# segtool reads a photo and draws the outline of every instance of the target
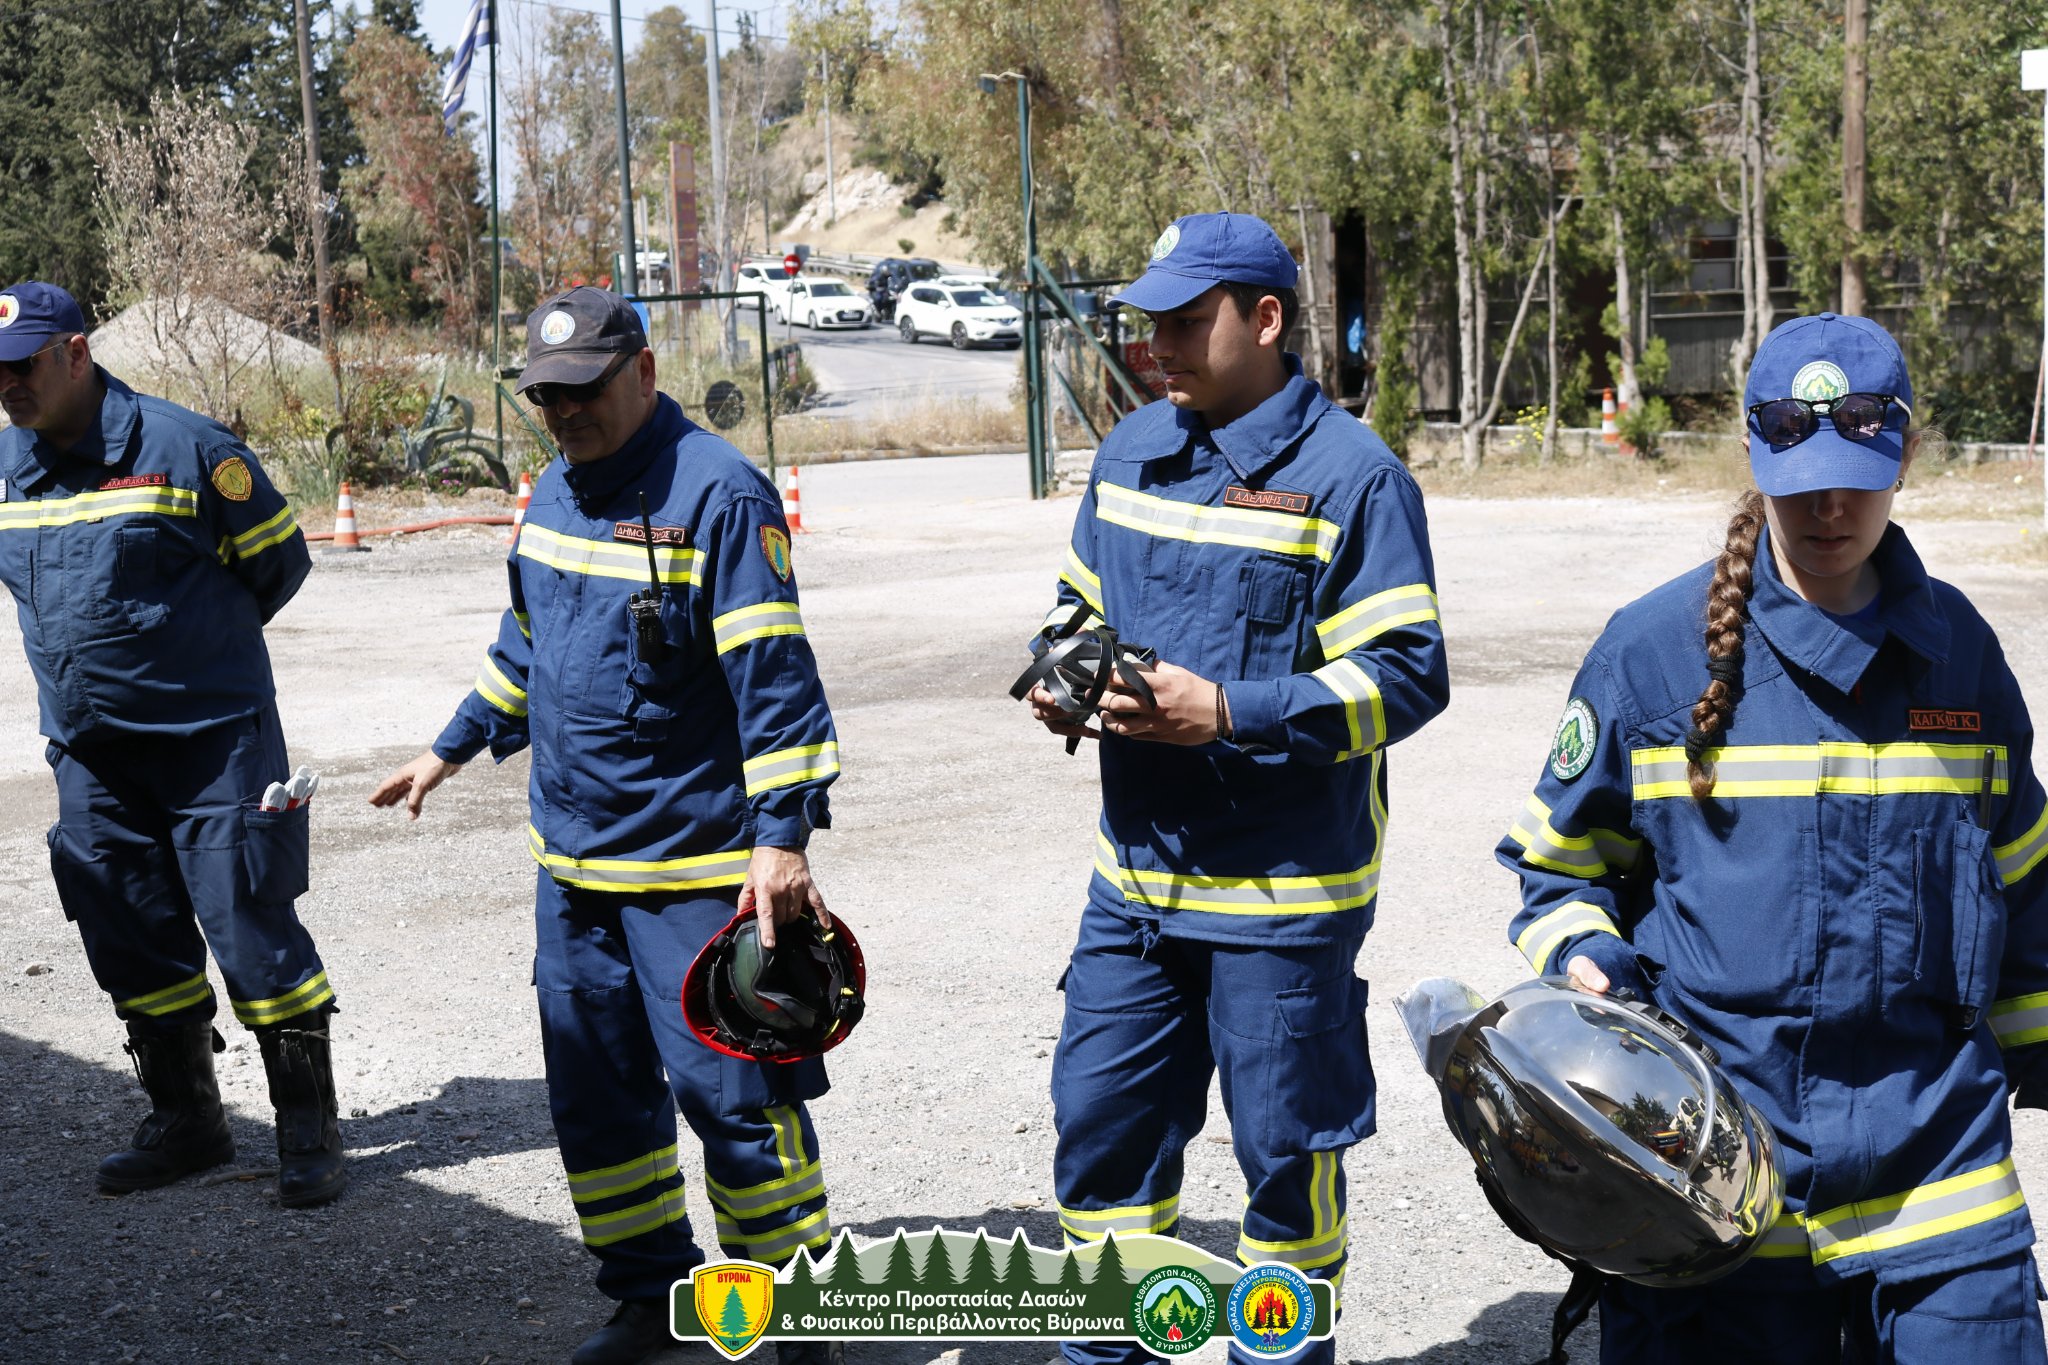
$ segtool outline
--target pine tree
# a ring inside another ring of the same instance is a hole
[[[790,1282],[791,1287],[811,1285],[814,1281],[814,1264],[807,1250],[799,1249],[793,1256],[790,1263]]]
[[[735,1345],[748,1337],[752,1331],[752,1325],[736,1285],[730,1287],[720,1315],[719,1334],[728,1344]]]
[[[864,1281],[853,1239],[850,1229],[842,1227],[832,1248],[829,1276],[834,1283],[852,1285]]]
[[[984,1289],[1000,1283],[994,1264],[989,1242],[985,1231],[978,1230],[970,1249],[963,1281],[969,1288]]]
[[[955,1270],[953,1254],[947,1245],[942,1229],[934,1228],[931,1242],[924,1264],[923,1283],[940,1288],[948,1287],[958,1282],[959,1277]]]
[[[1058,1288],[1073,1290],[1085,1289],[1085,1283],[1081,1275],[1079,1259],[1074,1249],[1070,1248],[1062,1256],[1057,1281]]]
[[[1121,1292],[1127,1287],[1129,1282],[1123,1267],[1122,1256],[1113,1232],[1106,1234],[1101,1244],[1092,1280],[1093,1284],[1112,1286]]]
[[[891,1244],[881,1279],[873,1282],[899,1288],[909,1286],[919,1282],[904,1234],[899,1228]]]

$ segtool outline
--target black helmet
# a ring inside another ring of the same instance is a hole
[[[1512,1231],[1563,1258],[1654,1288],[1701,1284],[1732,1271],[1756,1249],[1781,1214],[1784,1187],[1770,1127],[1721,1072],[1716,1054],[1681,1023],[1652,1006],[1581,991],[1554,977],[1520,983],[1489,1003],[1461,983],[1443,978],[1426,980],[1395,1002],[1427,1072],[1442,1092],[1446,1119],[1477,1164],[1479,1181]]]
[[[828,927],[807,915],[777,926],[775,948],[763,946],[754,911],[741,911],[711,939],[692,964],[683,982],[682,1005],[687,1027],[709,1046],[732,1057],[790,1063],[819,1055],[842,1042],[864,1013],[865,966],[859,945],[843,920],[833,917]]]
[[[1115,629],[1103,623],[1085,627],[1081,624],[1093,614],[1084,602],[1063,625],[1045,627],[1040,633],[1034,659],[1009,689],[1013,699],[1024,699],[1034,686],[1044,683],[1065,721],[1078,724],[1097,712],[1112,679],[1117,677],[1149,707],[1154,695],[1139,671],[1157,663],[1154,651],[1122,641]]]

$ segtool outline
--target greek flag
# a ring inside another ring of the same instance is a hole
[[[490,15],[491,7],[490,0],[473,0],[465,25],[443,85],[442,102],[445,129],[450,136],[455,133],[462,108],[471,60],[477,46],[495,42]]]

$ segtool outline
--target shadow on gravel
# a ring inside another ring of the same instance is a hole
[[[1541,1365],[1549,1356],[1552,1314],[1560,1295],[1521,1292],[1482,1310],[1467,1326],[1464,1340],[1434,1345],[1414,1355],[1383,1356],[1369,1362],[1353,1361],[1350,1365],[1466,1365],[1470,1362],[1505,1362],[1509,1365]],[[1566,1346],[1572,1358],[1589,1362],[1599,1359],[1598,1310],[1575,1332]]]
[[[421,1099],[343,1123],[352,1183],[339,1201],[321,1209],[281,1210],[274,1203],[274,1137],[266,1115],[230,1114],[239,1155],[234,1165],[157,1190],[110,1198],[97,1192],[92,1177],[98,1157],[125,1144],[147,1106],[122,1056],[88,1063],[50,1045],[0,1030],[0,1187],[0,1359],[54,1365],[89,1362],[419,1361],[458,1364],[561,1360],[610,1310],[592,1288],[589,1256],[555,1221],[566,1201],[536,1179],[557,1172],[542,1082],[458,1077]],[[458,1182],[503,1204],[533,1205],[537,1216],[525,1218],[453,1188]]]

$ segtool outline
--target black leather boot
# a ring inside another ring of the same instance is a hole
[[[224,1050],[224,1041],[204,1019],[168,1028],[133,1019],[128,1024],[129,1041],[124,1046],[154,1107],[139,1125],[128,1149],[103,1158],[96,1175],[100,1189],[111,1194],[165,1186],[187,1175],[233,1161],[236,1150],[223,1111],[212,1062],[213,1052]]]
[[[571,1356],[571,1365],[640,1365],[661,1351],[679,1344],[669,1331],[669,1305],[667,1300],[622,1300],[608,1323],[587,1338]]]
[[[265,1066],[271,1099],[276,1115],[279,1160],[278,1199],[282,1207],[302,1207],[324,1203],[336,1197],[347,1184],[326,1016],[321,1012],[284,1025],[255,1029]]]

